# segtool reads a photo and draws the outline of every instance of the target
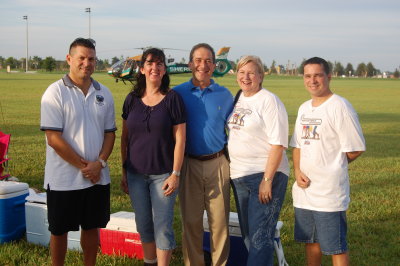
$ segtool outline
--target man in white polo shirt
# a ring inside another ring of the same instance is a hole
[[[70,67],[70,72],[61,79],[50,85],[42,96],[41,107],[41,130],[45,131],[46,139],[46,161],[44,187],[47,191],[47,198],[49,229],[51,233],[50,246],[52,265],[63,265],[67,249],[67,236],[69,231],[78,231],[81,226],[81,244],[83,252],[85,265],[95,265],[99,242],[99,229],[106,226],[110,216],[110,178],[109,169],[106,162],[113,149],[116,128],[115,121],[114,103],[110,91],[104,86],[91,78],[96,62],[95,42],[90,39],[78,38],[72,42],[66,59]]]

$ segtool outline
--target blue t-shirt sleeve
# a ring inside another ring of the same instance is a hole
[[[171,115],[172,124],[175,125],[181,124],[186,122],[186,112],[184,103],[181,96],[176,92],[172,90],[172,91],[168,92],[172,95],[171,96],[167,104],[169,111]]]

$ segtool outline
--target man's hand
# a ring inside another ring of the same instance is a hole
[[[178,190],[179,184],[179,176],[178,178],[175,174],[171,174],[164,182],[162,189],[165,191],[164,194],[164,196],[170,196],[177,188]]]
[[[297,184],[300,188],[306,188],[310,186],[311,180],[303,173],[299,170],[297,171],[295,171],[295,176]]]
[[[82,159],[81,158],[82,164],[83,162],[86,166],[85,167],[81,169],[81,171],[84,177],[88,179],[94,184],[95,184],[100,180],[102,167],[100,162],[98,161],[89,161]]]

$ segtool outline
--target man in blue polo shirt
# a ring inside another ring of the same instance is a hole
[[[203,212],[207,211],[210,233],[211,248],[213,265],[225,265],[229,254],[229,210],[230,202],[229,163],[225,155],[226,136],[225,129],[226,120],[232,110],[233,98],[228,89],[217,84],[211,79],[215,66],[215,52],[211,46],[203,42],[194,46],[190,52],[189,65],[193,75],[192,79],[173,88],[183,97],[187,113],[187,131],[186,154],[182,169],[182,175],[179,194],[183,226],[183,252],[185,265],[204,265],[203,244]]]

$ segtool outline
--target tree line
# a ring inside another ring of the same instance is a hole
[[[372,77],[383,74],[380,70],[375,68],[373,64],[369,61],[366,65],[364,62],[359,63],[355,69],[351,63],[347,63],[346,67],[344,67],[341,63],[336,61],[334,62],[327,61],[329,65],[332,72],[332,75],[338,77],[346,76],[351,77],[351,76],[366,77]],[[304,59],[303,61],[300,68],[299,67],[300,74],[302,74],[303,66],[303,65],[305,61]],[[398,72],[398,69],[394,70]]]
[[[360,77],[373,77],[384,74],[380,70],[375,68],[373,64],[369,61],[366,65],[364,62],[358,64],[355,69],[351,63],[347,63],[345,67],[343,66],[341,62],[333,62],[328,61],[328,63],[332,72],[333,76],[338,77],[344,76],[349,77],[355,76]],[[38,56],[29,57],[28,64],[28,70],[43,70],[51,72],[55,70],[62,71],[66,71],[70,68],[65,60],[57,60],[51,56],[44,58],[44,59]],[[274,59],[270,67],[264,65],[265,72],[269,74],[286,75],[303,75],[303,67],[304,59],[300,66],[297,68],[294,64],[278,65]],[[26,69],[26,59],[24,58],[17,59],[13,57],[4,58],[3,56],[0,56],[0,69],[5,69],[8,65],[12,69]],[[100,71],[104,71],[111,67],[115,63],[124,58],[123,56],[118,57],[114,56],[111,60],[105,59],[104,60],[97,58],[96,70]],[[400,73],[397,67],[394,72],[386,73],[387,77],[392,76],[395,78],[400,78]],[[231,62],[234,71],[236,67],[237,59],[236,63],[232,61]]]
[[[380,70],[375,68],[373,64],[370,62],[366,64],[363,62],[358,64],[355,69],[351,63],[347,63],[346,67],[343,66],[341,62],[334,62],[328,61],[333,77],[351,77],[355,76],[360,77],[375,77],[383,74]],[[281,65],[277,65],[274,59],[270,67],[264,65],[265,73],[272,74],[301,75],[303,74],[303,65],[306,60],[304,59],[298,68],[293,64]],[[399,69],[396,68],[394,72],[386,72],[387,77],[392,76],[396,78],[400,77]]]
[[[51,56],[44,58],[44,59],[38,56],[29,57],[28,64],[28,69],[33,71],[42,70],[48,71],[50,72],[55,70],[64,71],[68,70],[69,66],[66,60],[57,60]],[[26,58],[22,58],[18,59],[11,57],[6,58],[0,55],[0,69],[5,69],[8,65],[12,69],[22,69],[20,70],[26,69]],[[119,58],[115,56],[110,60],[106,59],[102,60],[103,59],[96,58],[97,63],[96,64],[96,70],[103,71],[110,67],[117,62],[123,58],[122,56]]]

